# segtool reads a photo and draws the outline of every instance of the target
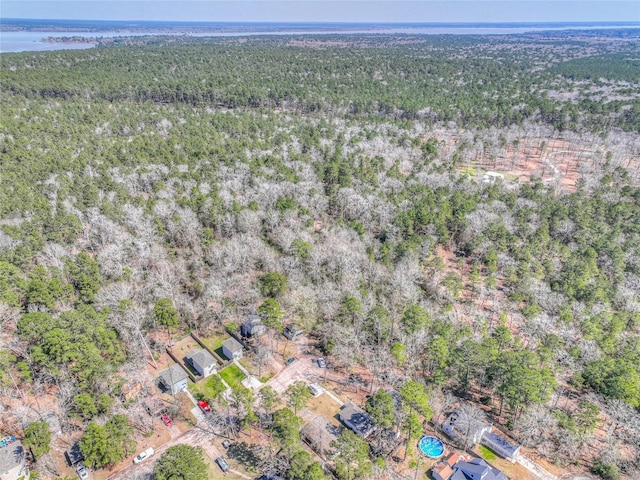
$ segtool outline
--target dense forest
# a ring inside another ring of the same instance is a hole
[[[575,34],[569,39],[551,35],[489,36],[339,35],[203,39],[138,37],[87,50],[0,55],[0,431],[41,420],[35,398],[51,395],[64,430],[102,439],[114,448],[85,455],[97,467],[115,463],[133,451],[134,406],[120,400],[119,390],[152,355],[164,352],[163,332],[197,332],[203,336],[257,312],[274,331],[291,322],[305,329],[332,363],[348,372],[366,368],[375,385],[397,389],[409,407],[399,426],[411,433],[417,420],[444,412],[453,395],[482,409],[513,438],[552,463],[590,469],[606,478],[640,478],[640,40],[633,36]],[[289,479],[325,477],[299,445],[296,402],[273,412],[274,400],[260,398],[270,426],[252,413],[257,399],[235,389],[234,416],[243,427],[270,429],[286,463],[278,467]],[[345,479],[382,475],[386,461],[345,435],[337,451],[354,449],[357,466],[336,457],[333,474]],[[48,447],[30,440],[44,476]],[[485,171],[502,172],[499,181],[482,179]],[[530,165],[524,146],[536,152]],[[576,178],[562,183],[570,168]],[[529,169],[526,179],[512,173]]]

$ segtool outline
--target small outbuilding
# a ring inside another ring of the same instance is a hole
[[[187,359],[198,373],[205,378],[217,372],[218,367],[218,363],[210,352],[203,348],[195,349],[187,354]]]
[[[0,439],[0,480],[16,480],[28,477],[29,473],[25,449],[23,447],[21,441],[12,436]]]
[[[246,318],[244,322],[241,326],[241,333],[243,337],[257,337],[266,334],[266,327],[263,323],[261,318],[256,315],[251,315]]]
[[[362,409],[353,403],[349,402],[343,406],[342,410],[338,414],[341,421],[349,428],[362,437],[366,437],[372,433],[375,429],[375,424],[372,418]]]
[[[283,333],[284,335],[287,339],[292,341],[296,339],[296,337],[303,333],[303,332],[304,331],[295,325],[290,324],[285,327]]]
[[[160,372],[159,377],[160,383],[169,391],[174,395],[187,389],[188,383],[188,373],[177,363]]]
[[[222,347],[224,355],[230,360],[234,361],[240,359],[243,355],[242,346],[236,339],[232,338],[228,338],[223,342]]]

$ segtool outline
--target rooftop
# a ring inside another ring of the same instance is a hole
[[[502,453],[506,454],[510,457],[512,457],[517,453],[521,446],[510,442],[501,436],[493,432],[486,432],[483,437],[483,440],[488,443],[493,447],[498,447],[503,451],[497,453]]]
[[[375,426],[373,419],[362,409],[350,401],[342,409],[339,413],[340,420],[357,433],[363,436],[367,436],[374,430]]]
[[[463,460],[458,461],[453,468],[454,472],[449,480],[508,480],[504,473],[497,469],[493,468],[483,460],[475,457],[471,462],[461,461]]]
[[[188,353],[187,356],[189,358],[194,362],[199,363],[197,364],[204,367],[212,365],[217,365],[217,362],[210,352],[203,348],[195,349]]]
[[[159,373],[159,377],[162,379],[165,384],[169,385],[173,385],[188,378],[186,371],[178,364],[174,362],[174,364]]]
[[[223,347],[232,352],[236,352],[237,351],[242,350],[242,345],[235,339],[231,337],[230,337],[223,342]]]

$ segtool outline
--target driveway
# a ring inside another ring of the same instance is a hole
[[[213,426],[210,422],[212,414],[205,414],[196,406],[192,411],[197,421],[197,425],[181,435],[171,439],[170,441],[155,449],[155,453],[152,459],[146,461],[139,464],[131,464],[109,476],[107,480],[128,480],[142,478],[151,478],[153,468],[155,463],[169,447],[180,444],[185,444],[193,446],[200,446],[213,461],[218,457],[223,455],[213,442],[216,437]],[[251,480],[252,478],[237,470],[231,469],[230,471],[240,477]],[[146,447],[144,445],[138,449],[143,451]],[[195,399],[189,395],[192,400],[195,405]]]
[[[295,341],[298,351],[295,362],[285,367],[276,375],[262,386],[269,385],[280,394],[284,393],[289,386],[296,381],[303,381],[308,384],[313,383],[320,382],[325,379],[336,381],[342,383],[344,377],[334,373],[330,370],[319,368],[317,364],[318,355],[310,352],[313,346],[305,335],[299,335]]]

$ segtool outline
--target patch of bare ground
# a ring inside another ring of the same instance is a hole
[[[457,134],[446,131],[439,131],[434,136],[438,141],[439,157],[447,159],[457,158],[456,166],[461,173],[477,173],[477,180],[482,181],[481,172],[475,170],[493,171],[504,174],[506,179],[511,181],[528,182],[537,177],[556,190],[574,191],[577,185],[578,179],[584,176],[600,174],[605,167],[622,167],[628,170],[634,183],[640,183],[640,154],[632,139],[605,141],[595,136],[584,138],[569,134],[565,136],[519,136],[508,133],[509,137],[493,132],[484,138],[479,134],[474,136],[468,132]]]

